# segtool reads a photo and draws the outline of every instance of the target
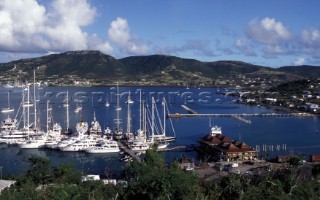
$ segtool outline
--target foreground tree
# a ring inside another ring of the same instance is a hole
[[[143,161],[140,166],[136,161],[129,165],[126,171],[128,176],[132,180],[127,189],[126,189],[122,198],[127,199],[198,199],[202,196],[200,184],[198,177],[194,174],[183,171],[175,164],[168,167],[166,166],[163,158],[154,150],[148,150]]]

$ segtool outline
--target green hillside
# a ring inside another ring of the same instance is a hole
[[[222,83],[243,84],[254,79],[261,80],[268,82],[272,81],[278,83],[312,77],[319,77],[320,73],[320,67],[308,66],[272,68],[268,67],[255,65],[239,61],[226,61],[204,62],[196,60],[164,55],[133,56],[120,59],[104,54],[99,51],[72,51],[59,54],[53,54],[36,58],[24,59],[0,64],[0,75],[6,80],[17,76],[22,79],[30,79],[32,76],[32,72],[35,68],[38,77],[43,79],[54,76],[58,77],[73,76],[75,75],[80,78],[106,81],[105,80],[115,81],[118,80],[126,82],[135,82],[144,81],[150,84],[164,84],[171,85],[192,84],[196,85],[201,84],[212,85]]]

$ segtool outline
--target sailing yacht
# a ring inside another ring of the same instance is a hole
[[[72,130],[70,129],[69,122],[69,94],[67,90],[66,99],[66,103],[63,105],[66,109],[66,129],[64,130],[64,134],[66,135],[70,135],[72,134]]]
[[[140,123],[140,127],[138,131],[137,130],[137,135],[134,140],[130,141],[129,145],[132,151],[137,152],[144,152],[150,148],[149,142],[148,144],[146,134],[147,126],[146,111],[145,107],[142,102],[141,97],[141,92],[140,94],[140,109],[141,107],[140,114],[140,119],[141,117]]]
[[[33,123],[34,128],[33,130],[34,134],[30,136],[29,134],[28,139],[20,144],[19,143],[19,147],[23,149],[38,148],[43,148],[45,147],[45,143],[47,139],[47,135],[45,132],[41,131],[39,127],[38,128],[37,113],[36,94],[36,89],[35,74],[35,70],[34,73],[34,82],[33,86],[34,92],[33,92],[34,110],[34,125]],[[28,101],[29,102],[30,102],[29,98]]]
[[[52,107],[49,106],[49,101],[47,101],[47,135],[47,139],[45,142],[45,146],[50,148],[51,146],[56,145],[62,140],[62,134],[61,136],[62,130],[62,128],[60,124],[54,122],[53,120],[52,111]]]
[[[142,127],[144,123],[142,122],[146,121],[144,119],[145,115],[144,102],[142,100],[142,92],[140,89],[139,106],[139,128],[136,132],[134,140],[135,138],[135,140],[139,140],[143,141],[146,140],[146,136],[145,132]]]
[[[25,141],[27,137],[34,133],[30,129],[31,126],[29,122],[29,107],[24,107],[26,94],[24,90],[22,93],[22,100],[21,105],[22,109],[23,127],[21,130],[18,130],[18,121],[8,116],[8,118],[3,121],[1,125],[1,131],[0,140],[2,143],[13,144],[17,144]],[[29,86],[27,92],[28,98],[26,99],[29,99]]]
[[[4,113],[9,113],[14,111],[14,108],[10,107],[10,92],[8,92],[8,107],[6,108],[2,108],[1,112]]]
[[[164,97],[162,102],[163,110],[163,123],[161,128],[162,132],[161,134],[154,134],[151,136],[155,143],[156,142],[165,142],[174,141],[176,137],[175,136],[167,136],[166,129],[167,129],[166,124],[166,116],[167,106],[165,98]],[[171,125],[171,126],[173,133],[175,133],[172,122]]]
[[[119,104],[120,103],[119,100],[120,99],[119,88],[118,81],[117,83],[117,95],[116,93],[117,98],[116,113],[116,119],[114,119],[115,125],[116,123],[116,128],[113,134],[114,139],[117,140],[121,140],[123,137],[123,133],[121,128],[120,127],[121,120],[120,118],[120,114],[121,108]]]
[[[129,93],[127,103],[127,129],[125,135],[125,139],[130,140],[132,140],[134,136],[134,135],[131,130],[131,111],[130,104],[133,104],[128,102],[133,102],[130,98],[130,90]]]

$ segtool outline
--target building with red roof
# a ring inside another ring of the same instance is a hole
[[[211,133],[199,139],[199,142],[201,146],[201,149],[210,155],[221,160],[231,161],[244,160],[252,160],[258,157],[258,152],[253,148],[249,146],[243,142],[240,142],[233,140],[226,136],[222,134],[221,130],[222,129],[218,127],[214,127],[211,129]]]

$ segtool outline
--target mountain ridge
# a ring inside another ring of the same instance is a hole
[[[137,56],[133,56],[117,59],[109,55],[101,53],[100,51],[71,51],[58,54],[52,54],[35,58],[22,59],[0,64],[0,75],[5,76],[8,74],[15,75],[19,74],[25,78],[30,78],[35,68],[37,75],[44,77],[73,75],[85,79],[113,80],[121,79],[129,81],[149,80],[158,83],[169,83],[176,84],[186,82],[213,84],[217,79],[222,80],[233,80],[241,77],[245,77],[253,79],[263,78],[267,81],[272,80],[281,82],[320,76],[320,67],[316,66],[285,66],[278,68],[274,68],[256,65],[240,61],[222,60],[218,61],[206,62],[188,58],[182,58],[175,56],[155,54],[156,55]]]

